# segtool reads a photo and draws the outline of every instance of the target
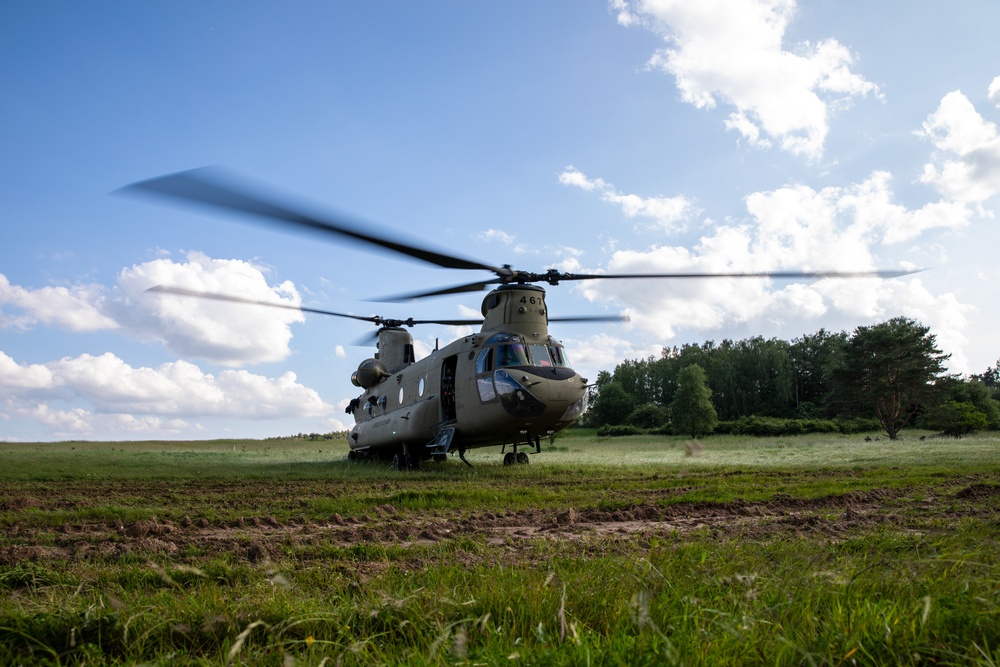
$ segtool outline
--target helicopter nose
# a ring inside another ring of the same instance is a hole
[[[518,372],[514,374],[499,369],[494,378],[500,400],[506,411],[513,416],[524,419],[531,419],[543,417],[557,419],[561,417],[570,406],[580,401],[586,390],[584,380],[575,374],[566,377],[550,378],[529,372]]]

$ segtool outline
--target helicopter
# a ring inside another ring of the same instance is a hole
[[[365,321],[377,325],[375,355],[362,361],[350,379],[362,392],[347,405],[346,412],[356,421],[347,436],[349,461],[388,460],[395,470],[417,469],[422,461],[443,461],[452,453],[471,466],[465,455],[469,449],[500,446],[504,465],[529,464],[529,452],[541,453],[541,442],[572,425],[587,409],[589,381],[572,369],[564,345],[548,333],[549,322],[627,322],[626,316],[550,317],[543,283],[552,286],[579,280],[637,279],[899,277],[915,271],[820,271],[618,274],[520,271],[507,264],[499,267],[404,241],[391,232],[375,233],[371,227],[338,215],[310,213],[260,192],[215,168],[199,168],[140,181],[121,188],[120,193],[149,195],[245,215],[251,220],[288,229],[311,232],[333,239],[403,256],[440,267],[493,273],[493,277],[443,288],[386,297],[389,302],[489,290],[481,305],[482,320],[466,319],[416,320],[359,315],[158,285],[149,292],[281,308]],[[410,328],[419,324],[480,325],[480,330],[434,349],[427,357],[417,360]]]

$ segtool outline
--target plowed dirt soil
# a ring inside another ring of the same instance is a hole
[[[150,516],[139,520],[66,521],[61,526],[32,526],[31,514],[108,503],[109,498],[127,498],[146,505],[185,493],[185,507],[193,501],[186,493],[171,489],[167,484],[118,485],[94,492],[94,487],[66,485],[56,495],[51,488],[19,488],[20,495],[3,498],[0,509],[16,519],[4,529],[4,545],[0,547],[0,563],[116,559],[135,555],[155,560],[182,558],[185,554],[230,554],[253,563],[289,556],[300,561],[323,557],[320,547],[396,546],[404,549],[468,537],[500,548],[461,555],[474,561],[516,558],[521,550],[537,546],[537,540],[576,541],[602,553],[635,549],[637,542],[705,530],[719,538],[775,539],[783,534],[815,533],[836,541],[844,535],[877,525],[897,526],[902,531],[933,517],[937,521],[975,515],[983,520],[997,521],[996,496],[1000,495],[1000,487],[971,480],[948,490],[943,504],[941,498],[910,499],[899,489],[879,489],[813,499],[791,498],[780,494],[764,502],[661,504],[660,492],[639,490],[637,501],[611,510],[573,507],[479,512],[398,510],[391,503],[373,506],[369,513],[342,517],[338,512],[322,518],[295,516],[282,521],[265,513],[221,521],[186,514],[172,520]],[[251,498],[261,490],[249,485],[245,489],[231,484],[223,489],[202,488],[190,492],[209,502],[266,507],[266,503],[233,500]],[[294,482],[266,494],[293,503],[315,491],[304,488],[298,494]]]

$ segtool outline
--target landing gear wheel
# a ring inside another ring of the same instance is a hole
[[[530,460],[528,454],[525,452],[518,452],[516,455],[516,464],[529,464]]]
[[[393,455],[392,462],[392,469],[395,471],[401,471],[407,469],[407,463],[405,455],[401,452],[397,452],[397,453]]]
[[[509,466],[513,465],[517,462],[517,458],[514,452],[509,452],[504,455],[503,462],[503,466]]]

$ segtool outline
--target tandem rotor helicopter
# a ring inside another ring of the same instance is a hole
[[[572,425],[587,409],[588,381],[571,368],[564,346],[549,334],[549,322],[628,321],[624,316],[554,317],[549,314],[542,283],[554,286],[566,281],[625,279],[899,277],[912,271],[816,271],[732,273],[593,274],[568,273],[552,269],[540,273],[517,270],[508,265],[498,267],[367,232],[365,226],[337,216],[316,216],[262,195],[209,167],[162,176],[128,185],[118,192],[158,196],[242,214],[262,222],[322,235],[446,268],[487,272],[493,277],[434,290],[394,296],[386,300],[400,301],[491,289],[482,302],[482,320],[458,319],[427,320],[369,317],[249,299],[235,295],[201,292],[164,285],[152,286],[151,292],[288,309],[371,322],[377,326],[375,355],[361,362],[351,381],[363,391],[346,408],[356,422],[348,434],[349,460],[387,460],[396,470],[417,468],[422,460],[443,461],[452,452],[470,466],[465,454],[468,449],[500,446],[504,465],[529,463],[528,451],[541,452],[541,440]],[[434,349],[428,357],[416,360],[412,335],[406,329],[419,324],[460,325],[482,324],[480,331]]]

